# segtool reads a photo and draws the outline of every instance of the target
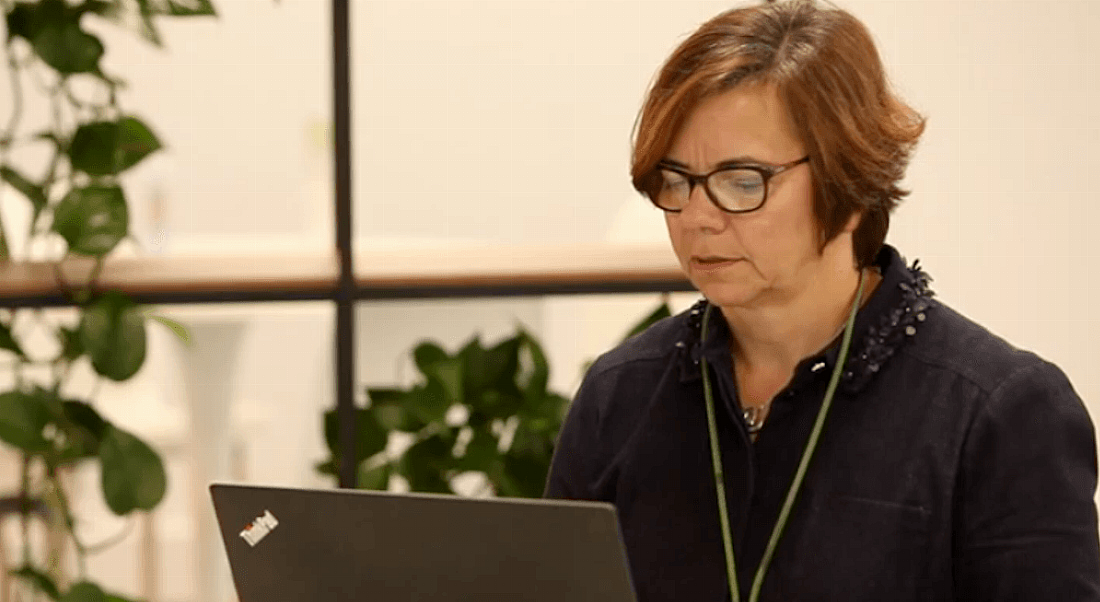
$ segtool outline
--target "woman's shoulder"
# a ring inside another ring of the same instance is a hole
[[[1066,376],[1058,367],[1031,350],[1019,347],[972,319],[939,300],[932,300],[928,314],[935,317],[922,329],[920,338],[907,349],[907,355],[928,365],[952,372],[969,381],[986,393],[991,393],[1021,379],[1048,378],[1064,380]]]

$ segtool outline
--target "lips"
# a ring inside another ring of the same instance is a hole
[[[700,270],[707,271],[720,269],[731,266],[741,260],[741,258],[710,255],[704,255],[702,256],[692,256],[690,261],[693,268]]]

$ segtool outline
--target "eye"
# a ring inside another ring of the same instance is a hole
[[[680,190],[688,186],[688,180],[680,174],[671,171],[661,170],[661,182],[663,190],[675,191]]]
[[[753,193],[758,192],[763,185],[762,181],[758,178],[755,179],[751,178],[739,178],[734,181],[735,188],[747,193]]]
[[[719,188],[730,193],[741,195],[757,195],[762,191],[764,184],[763,178],[760,173],[753,170],[739,169],[733,169],[716,173],[714,185]]]

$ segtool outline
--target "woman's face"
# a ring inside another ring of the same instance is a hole
[[[829,269],[821,259],[812,206],[812,180],[809,164],[801,164],[774,176],[768,183],[768,195],[763,207],[749,213],[733,214],[721,210],[709,200],[703,187],[695,186],[688,203],[680,213],[665,213],[672,246],[692,283],[712,302],[724,308],[758,308],[777,303],[782,304],[798,296]],[[773,86],[738,87],[702,101],[687,119],[673,142],[665,159],[684,165],[688,171],[698,174],[710,173],[719,163],[738,162],[779,165],[800,159],[807,154]]]

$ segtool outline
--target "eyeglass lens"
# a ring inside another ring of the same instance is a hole
[[[755,209],[764,202],[765,184],[763,175],[756,170],[739,168],[734,168],[713,173],[706,181],[716,203],[723,208],[732,211],[743,211]],[[659,188],[654,199],[659,207],[671,210],[681,210],[687,205],[692,188],[687,178],[677,172],[661,169],[660,173]]]

